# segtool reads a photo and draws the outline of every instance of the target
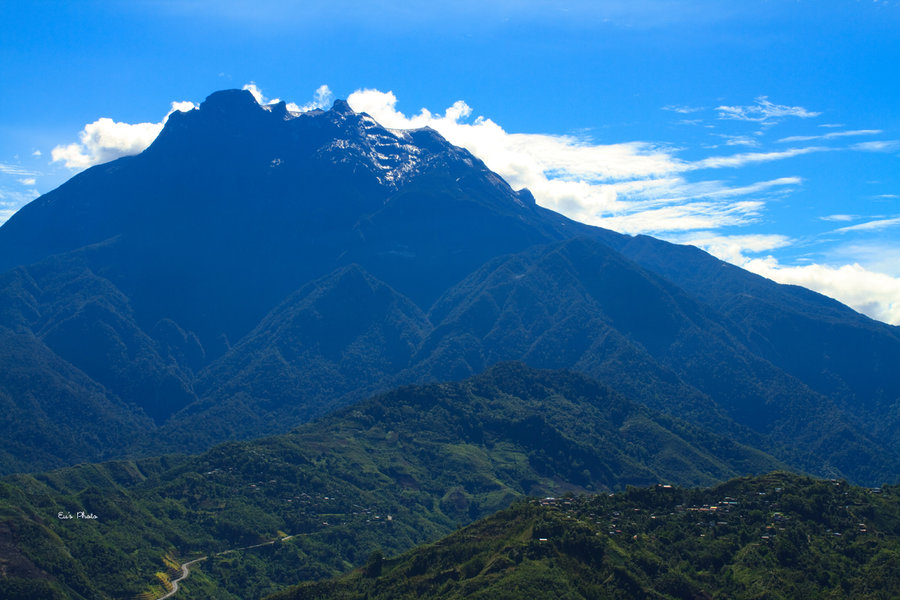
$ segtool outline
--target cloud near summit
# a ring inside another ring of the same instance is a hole
[[[187,101],[171,102],[171,108],[159,123],[141,123],[133,124],[117,122],[110,118],[104,117],[86,125],[79,134],[79,142],[56,146],[51,152],[52,162],[61,162],[68,168],[80,170],[125,156],[137,154],[149,146],[158,135],[170,115],[177,111],[185,112],[197,107],[194,103]]]
[[[81,170],[125,156],[138,154],[148,147],[157,137],[171,114],[176,111],[186,112],[199,107],[194,102],[188,101],[171,102],[171,108],[160,121],[153,123],[149,122],[133,124],[115,121],[105,116],[85,126],[79,134],[79,142],[71,143],[54,147],[51,154],[53,162],[60,162],[70,169]],[[327,85],[323,85],[315,90],[312,101],[301,106],[291,102],[287,104],[287,110],[294,112],[305,112],[310,110],[327,108],[333,102],[333,94]],[[279,98],[267,99],[254,81],[244,85],[242,89],[249,91],[260,105],[268,105],[280,102]]]
[[[491,119],[480,116],[468,122],[473,110],[463,101],[457,101],[442,114],[423,109],[409,117],[396,110],[397,98],[393,93],[367,89],[352,93],[347,100],[355,111],[367,113],[387,127],[403,129],[430,126],[454,144],[465,147],[517,188],[528,187],[540,204],[579,221],[628,233],[652,233],[679,232],[745,224],[756,221],[765,206],[765,194],[774,194],[802,183],[799,177],[784,177],[736,187],[717,179],[690,181],[684,177],[688,172],[729,168],[774,161],[823,150],[817,147],[710,157],[692,162],[676,157],[677,150],[667,145],[643,141],[601,144],[579,136],[507,132]]]
[[[649,233],[677,242],[697,245],[722,259],[781,283],[801,285],[831,296],[876,319],[900,325],[900,277],[869,270],[855,262],[836,266],[820,264],[784,265],[772,256],[752,257],[796,244],[792,237],[780,234],[721,234],[714,231],[759,222],[769,200],[778,199],[804,183],[802,177],[786,176],[738,186],[714,179],[687,180],[687,174],[724,169],[736,169],[805,155],[841,150],[835,147],[811,146],[710,157],[689,161],[677,157],[677,149],[648,142],[600,144],[575,136],[507,132],[491,119],[480,116],[470,120],[473,110],[464,101],[457,101],[439,115],[424,108],[409,117],[397,110],[397,97],[391,92],[367,89],[354,92],[347,100],[355,111],[367,113],[387,127],[402,129],[432,127],[453,143],[468,149],[517,188],[528,187],[540,204],[576,220],[632,234]],[[821,114],[798,106],[777,105],[760,96],[752,106],[718,106],[719,118],[770,125],[786,117],[810,119]],[[878,130],[858,130],[852,132],[778,140],[783,142],[799,142],[882,133]],[[875,150],[871,143],[864,148],[853,146],[853,150]],[[893,219],[876,223],[880,226],[894,225]],[[876,226],[868,223],[856,229]]]

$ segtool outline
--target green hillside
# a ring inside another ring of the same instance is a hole
[[[0,560],[10,565],[0,580],[0,596],[19,586],[24,594],[53,596],[36,586],[53,587],[61,598],[131,598],[164,586],[158,574],[174,573],[176,564],[202,556],[211,556],[186,583],[178,598],[257,598],[300,580],[334,576],[361,564],[376,548],[393,555],[446,534],[459,526],[502,509],[523,496],[611,490],[660,482],[684,485],[706,485],[745,473],[757,473],[783,467],[774,458],[713,433],[643,408],[589,378],[568,372],[534,370],[519,364],[504,364],[463,382],[405,387],[373,398],[282,436],[221,445],[202,455],[78,466],[43,474],[9,476],[0,483],[0,506],[7,529],[0,532]],[[75,515],[80,511],[97,515],[97,520],[57,518],[60,512]],[[216,554],[279,539],[278,543],[222,555]]]
[[[896,598],[900,592],[900,485],[872,490],[837,481],[819,480],[781,473],[737,479],[709,489],[684,489],[658,485],[619,493],[524,501],[434,543],[389,560],[374,552],[365,566],[340,579],[301,585],[274,595],[269,600],[483,599],[703,599]]]

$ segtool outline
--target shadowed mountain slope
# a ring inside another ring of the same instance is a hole
[[[891,369],[900,361],[899,328],[874,322],[819,294],[767,281],[692,248],[585,226],[537,206],[528,190],[515,191],[468,151],[453,146],[432,130],[390,131],[339,100],[330,110],[291,114],[283,104],[261,107],[246,90],[213,93],[196,111],[172,114],[156,141],[141,154],[94,167],[26,206],[0,228],[0,328],[4,370],[64,387],[70,404],[106,402],[92,420],[59,421],[48,435],[45,415],[61,396],[29,391],[10,379],[0,390],[16,414],[6,421],[1,470],[44,467],[106,457],[206,448],[214,442],[279,432],[377,391],[401,384],[465,377],[504,359],[580,370],[657,409],[719,430],[810,471],[875,483],[900,477],[900,382]],[[40,441],[29,454],[28,414],[41,439],[93,435],[99,446],[74,445],[71,454]]]

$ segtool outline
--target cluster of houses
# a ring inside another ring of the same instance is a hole
[[[636,539],[640,533],[652,533],[654,526],[652,521],[668,519],[687,519],[695,526],[698,537],[705,537],[710,529],[747,523],[749,511],[763,511],[764,519],[755,519],[762,524],[757,537],[763,543],[770,543],[778,533],[786,528],[791,518],[778,503],[784,490],[780,485],[764,489],[758,489],[752,497],[743,501],[731,496],[725,496],[715,503],[681,504],[670,505],[668,510],[648,513],[645,509],[637,507],[622,510],[622,503],[614,503],[618,510],[602,510],[610,505],[601,500],[606,496],[567,496],[563,498],[547,497],[532,501],[537,505],[598,526],[610,536],[624,536]],[[842,505],[846,527],[842,531],[824,530],[827,534],[840,537],[849,534],[864,535],[870,533],[870,527],[854,516],[852,504]],[[664,493],[675,488],[668,484],[657,484],[655,492]],[[849,495],[847,482],[833,480],[833,486],[844,487],[844,496]],[[866,490],[872,494],[881,493],[881,488]],[[617,494],[608,494],[608,498],[615,498]]]

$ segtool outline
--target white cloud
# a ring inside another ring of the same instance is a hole
[[[780,160],[806,154],[832,150],[832,148],[817,146],[812,147],[796,148],[783,151],[752,153],[747,153],[728,156],[711,157],[691,163],[687,168],[691,170],[700,169],[723,168],[735,168],[744,166],[750,164],[755,164]]]
[[[683,243],[693,243],[726,260],[786,283],[798,283],[833,296],[875,317],[896,322],[900,317],[897,299],[889,294],[898,279],[860,266],[857,262],[839,267],[808,265],[800,267],[782,266],[774,258],[746,258],[750,255],[785,247],[794,241],[784,235],[718,235],[714,230],[727,226],[741,226],[761,220],[767,201],[803,184],[800,177],[785,177],[739,185],[721,180],[689,181],[685,175],[705,169],[726,169],[776,161],[811,153],[840,150],[819,145],[771,152],[753,152],[688,161],[677,157],[678,148],[643,141],[609,144],[596,144],[583,136],[509,133],[491,119],[480,116],[472,119],[473,109],[460,99],[440,114],[424,108],[408,117],[399,111],[394,93],[365,88],[350,95],[348,101],[355,111],[368,113],[386,127],[397,129],[434,128],[452,143],[466,148],[516,188],[529,187],[540,204],[582,222],[611,228],[626,233],[652,233]],[[80,134],[80,142],[53,148],[53,160],[79,169],[141,151],[154,140],[169,114],[159,123],[122,124],[105,117],[87,125]],[[719,118],[758,122],[767,125],[786,117],[809,118],[819,115],[804,108],[776,105],[761,96],[752,107],[719,106]],[[299,112],[328,107],[334,96],[326,84],[316,89],[312,101],[301,106],[289,102],[288,111]],[[835,138],[853,135],[875,135],[879,130],[857,130],[814,136],[783,138],[782,142]],[[836,231],[878,230],[900,224],[900,218],[870,221]],[[866,151],[890,151],[900,145],[897,140],[857,143],[848,149]],[[33,173],[14,165],[0,164],[0,173],[19,177],[19,183],[33,182]],[[6,204],[0,204],[0,223],[27,200],[6,193]],[[280,101],[267,98],[253,81],[244,86],[263,107]],[[722,136],[727,145],[756,145],[758,140],[745,136]],[[170,111],[195,109],[192,102],[173,102]],[[671,106],[664,109],[685,114],[702,109]],[[850,221],[853,215],[829,215],[823,220]]]
[[[850,147],[855,150],[874,152],[891,152],[900,149],[900,140],[884,140],[882,141],[860,142]]]
[[[741,146],[756,147],[760,146],[759,140],[753,137],[737,135],[713,134],[722,138],[726,146]]]
[[[17,165],[6,164],[4,163],[0,163],[0,173],[8,175],[17,176],[31,176],[36,174],[30,170],[24,168]]]
[[[30,178],[23,178],[18,180],[22,185],[29,186],[34,186],[36,183],[36,179],[32,177],[28,177]]]
[[[819,217],[819,219],[824,221],[839,222],[847,222],[855,220],[861,217],[856,215],[844,214],[833,214]]]
[[[176,111],[183,112],[187,112],[199,107],[191,101],[177,101],[171,103],[171,107],[169,112],[166,115],[163,120],[164,124],[168,119],[169,115]]]
[[[662,107],[662,111],[663,110],[674,112],[681,114],[689,114],[706,110],[704,107],[695,107],[680,105],[669,105]]]
[[[900,277],[900,248],[893,240],[885,239],[864,239],[864,240],[838,245],[829,250],[829,261],[833,264],[847,264],[858,263],[868,270],[887,274],[896,277]]]
[[[23,190],[11,190],[0,187],[0,226],[7,221],[19,208],[38,197],[37,191],[33,189]]]
[[[176,111],[187,111],[197,107],[191,102],[172,102],[169,111],[159,123],[143,123],[131,124],[104,117],[86,125],[79,135],[80,142],[64,145],[57,145],[51,152],[52,162],[63,162],[67,168],[80,170],[125,156],[137,154],[149,146],[158,135],[170,114]]]
[[[256,100],[258,104],[263,105],[280,102],[278,98],[271,100],[271,101],[265,98],[261,91],[255,83],[252,81],[242,86],[242,90],[245,90],[250,92]]]
[[[423,109],[409,117],[397,110],[397,97],[391,92],[365,89],[352,93],[347,100],[355,111],[367,113],[386,127],[397,129],[432,127],[452,143],[466,148],[485,162],[488,167],[502,176],[515,188],[528,187],[540,204],[581,222],[615,229],[627,233],[679,232],[745,224],[758,220],[765,207],[764,198],[803,183],[799,177],[787,177],[740,186],[733,186],[721,181],[688,182],[681,173],[707,168],[735,167],[750,163],[777,160],[819,149],[798,149],[774,153],[761,153],[712,158],[692,163],[676,157],[675,150],[667,146],[645,142],[596,144],[576,136],[509,133],[492,120],[482,117],[469,120],[473,110],[462,101],[457,101],[442,114]],[[740,199],[751,194],[756,198]]]
[[[37,197],[37,192],[34,190],[27,190],[23,191],[19,190],[12,190],[4,188],[0,188],[0,205],[9,207],[23,204]]]
[[[835,267],[817,264],[798,266],[781,266],[775,258],[769,257],[763,259],[752,259],[739,266],[780,283],[798,285],[814,290],[833,298],[873,318],[892,324],[900,324],[900,278],[869,270],[856,263]]]
[[[748,261],[746,253],[757,254],[789,246],[795,242],[788,236],[777,234],[722,235],[709,231],[700,231],[676,237],[669,236],[670,241],[678,243],[694,245],[725,261],[741,266]]]
[[[104,117],[86,125],[79,135],[79,142],[56,146],[51,152],[52,162],[61,162],[71,169],[80,170],[124,156],[138,154],[151,144],[162,129],[170,114],[176,111],[186,112],[195,109],[197,105],[189,101],[172,102],[169,111],[160,122],[131,124]],[[327,85],[322,85],[315,91],[313,100],[301,107],[293,103],[287,105],[288,110],[295,112],[303,112],[317,108],[326,108],[333,99],[333,94]],[[253,81],[241,88],[250,91],[259,104],[264,106],[280,102],[279,98],[267,99],[259,88]],[[14,169],[8,165],[0,165],[0,172],[16,175],[30,175],[30,173],[20,169],[14,172],[3,168]],[[35,155],[41,155],[38,150]]]
[[[328,109],[334,100],[334,95],[328,85],[322,84],[314,93],[314,97],[312,101],[300,107],[293,103],[289,103],[287,107],[291,112],[307,112],[311,110],[322,109]]]
[[[862,223],[837,229],[836,231],[841,233],[855,231],[871,231],[884,229],[897,226],[900,226],[900,217],[884,219],[875,220]]]
[[[51,153],[53,162],[64,162],[65,166],[75,169],[82,169],[121,157],[139,153],[152,143],[162,129],[162,123],[143,123],[133,124],[117,122],[105,117],[86,125],[80,134],[80,142],[54,148]]]
[[[396,109],[397,98],[392,91],[384,92],[374,89],[362,89],[351,93],[347,100],[351,107],[358,112],[366,112],[385,127],[396,129],[415,129],[433,125],[431,121],[440,119],[440,115],[434,115],[425,108],[421,109],[420,114],[408,118]],[[466,104],[458,100],[456,104]],[[463,110],[467,116],[471,112]]]
[[[888,274],[884,271],[900,274],[900,251],[894,248],[874,247],[848,247],[839,253],[847,257],[872,257],[882,261],[871,265],[863,266],[856,261],[836,267],[820,264],[811,264],[798,266],[782,265],[773,256],[759,257],[748,257],[747,255],[767,252],[792,245],[795,241],[787,236],[774,234],[722,235],[709,231],[667,236],[670,241],[695,245],[721,259],[782,284],[799,285],[833,298],[870,317],[893,324],[900,324],[900,277]],[[884,261],[885,250],[892,254],[890,261]]]
[[[618,201],[615,215],[582,215],[565,213],[577,220],[631,234],[648,233],[678,241],[677,237],[685,232],[731,226],[747,225],[758,221],[765,208],[765,201],[758,199],[738,199],[746,196],[767,197],[783,193],[790,187],[802,184],[803,179],[796,177],[787,177],[738,187],[730,186],[720,181],[688,182],[679,178],[605,186],[613,191]]]
[[[802,136],[793,136],[782,138],[776,141],[780,143],[790,143],[804,141],[808,141],[824,139],[831,139],[850,136],[871,135],[877,135],[884,132],[881,130],[853,130],[849,131],[835,132],[820,135]]]
[[[39,157],[43,154],[42,153],[40,150],[35,150],[32,154],[32,156]]]
[[[735,202],[692,202],[684,204],[674,204],[655,209],[639,210],[626,214],[603,217],[596,217],[585,222],[624,233],[633,234],[645,233],[658,234],[745,225],[757,221],[764,206],[764,202],[747,200]]]
[[[301,106],[293,102],[286,103],[287,110],[293,113],[298,113],[307,112],[311,110],[328,108],[333,100],[334,96],[328,85],[323,84],[315,90],[312,101]],[[264,107],[282,102],[279,98],[268,99],[263,93],[256,83],[251,81],[251,82],[242,86],[243,90],[249,91],[260,105]]]
[[[721,119],[748,121],[764,123],[771,123],[786,117],[809,118],[819,116],[821,112],[813,112],[798,106],[777,105],[769,101],[766,96],[761,96],[755,99],[756,104],[748,106],[720,106],[716,108]]]

